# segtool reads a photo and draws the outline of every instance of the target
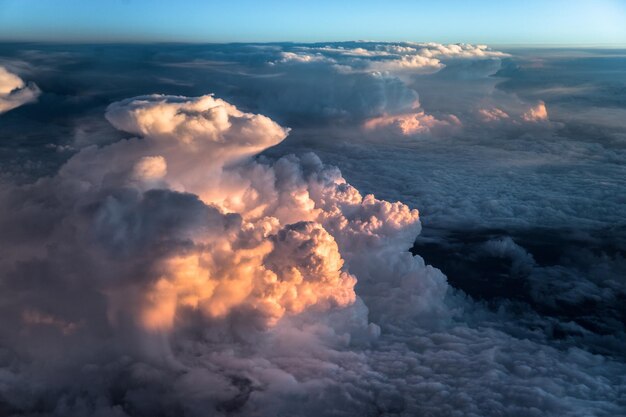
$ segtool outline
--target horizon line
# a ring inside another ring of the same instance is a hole
[[[563,43],[541,42],[526,42],[496,43],[463,41],[451,42],[447,42],[428,40],[419,41],[413,40],[366,40],[362,39],[340,40],[330,40],[308,41],[285,40],[243,41],[245,40],[231,41],[203,41],[181,40],[132,40],[128,39],[112,40],[43,40],[21,39],[4,39],[0,38],[0,44],[31,44],[54,45],[146,45],[212,45],[279,44],[310,44],[333,43],[434,43],[450,45],[453,44],[462,44],[485,45],[492,47],[523,48],[527,47],[544,48],[606,48],[617,49],[626,48],[626,43]]]

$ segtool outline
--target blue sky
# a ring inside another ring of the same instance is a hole
[[[131,42],[154,41],[209,42],[321,41],[366,39],[371,40],[398,40],[513,44],[626,45],[626,0],[557,0],[547,1],[531,0],[511,2],[487,0],[467,1],[451,0],[447,1],[369,0],[334,1],[320,0],[314,2],[294,1],[235,1],[114,0],[102,1],[68,0],[0,0],[0,40],[99,42],[122,41]]]

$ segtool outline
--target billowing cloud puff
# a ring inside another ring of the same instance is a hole
[[[498,107],[480,108],[477,111],[478,118],[481,122],[493,125],[497,124],[503,127],[507,126],[510,128],[524,126],[527,128],[530,124],[534,124],[545,127],[549,125],[549,121],[547,109],[545,102],[541,101],[528,109],[525,104],[520,105],[516,103],[517,110],[514,114],[515,109],[506,111]]]
[[[280,160],[274,167],[250,162],[244,163],[244,158],[284,139],[287,131],[265,117],[240,112],[234,106],[209,96],[192,99],[150,95],[112,104],[107,111],[107,118],[117,127],[142,136],[99,149],[88,148],[78,154],[61,170],[57,179],[63,183],[81,181],[83,192],[98,195],[104,190],[126,187],[137,188],[138,192],[114,193],[94,204],[94,225],[98,239],[108,250],[143,251],[146,244],[162,238],[173,239],[175,235],[163,235],[175,231],[186,243],[184,248],[169,247],[170,255],[153,257],[148,275],[152,276],[141,288],[133,290],[126,287],[101,289],[113,298],[114,315],[119,315],[120,305],[138,305],[137,321],[149,329],[168,329],[173,326],[178,310],[190,308],[203,312],[209,318],[222,318],[234,311],[254,311],[259,323],[273,323],[285,313],[299,313],[311,305],[345,306],[354,302],[355,277],[343,270],[342,246],[351,246],[344,233],[353,237],[366,233],[370,240],[379,234],[396,234],[407,225],[418,222],[417,214],[400,205],[360,218],[359,213],[381,204],[370,197],[364,199],[335,172],[326,170],[316,158]],[[187,215],[171,218],[167,210],[168,200]],[[205,226],[197,223],[207,213],[212,220]],[[125,301],[129,293],[139,298],[132,303]],[[176,190],[156,193],[152,187]],[[202,200],[197,202],[189,195],[180,192],[192,193]],[[197,226],[187,230],[187,221]],[[386,231],[386,223],[397,224]]]
[[[355,71],[385,71],[402,75],[413,74],[429,74],[437,72],[446,66],[441,60],[460,59],[497,59],[507,57],[507,54],[489,49],[486,45],[456,44],[445,45],[436,43],[382,43],[360,42],[350,46],[301,47],[300,50],[314,52],[315,56],[308,53],[288,53],[289,59],[304,62],[318,61],[324,58],[348,67]]]
[[[0,261],[2,300],[2,333],[39,369],[30,370],[32,378],[48,381],[54,371],[42,363],[71,337],[70,357],[82,356],[85,367],[111,367],[107,378],[125,378],[109,358],[116,350],[137,356],[127,365],[133,381],[141,381],[141,361],[156,361],[164,364],[147,372],[175,373],[190,366],[187,354],[172,352],[190,347],[199,330],[206,344],[223,356],[229,350],[218,341],[240,340],[249,360],[260,364],[248,368],[250,376],[273,391],[273,375],[285,374],[281,367],[263,362],[263,350],[271,345],[291,358],[296,334],[321,353],[325,344],[345,344],[352,337],[364,343],[379,336],[380,328],[368,320],[368,312],[382,323],[392,318],[445,317],[443,302],[447,287],[444,276],[407,251],[420,228],[418,212],[400,203],[391,203],[362,195],[344,180],[337,169],[325,167],[315,155],[288,156],[273,162],[251,160],[249,156],[282,140],[288,131],[265,117],[241,112],[232,105],[210,96],[196,98],[145,96],[114,103],[107,109],[107,119],[120,129],[139,135],[101,148],[89,147],[74,155],[56,176],[25,186],[3,186],[0,209],[3,232],[0,242],[4,255]],[[226,401],[239,394],[225,375],[240,375],[239,364],[215,358],[199,372],[211,381],[200,402],[220,412]],[[11,374],[12,382],[0,385],[3,407],[23,413],[63,409],[75,414],[82,408],[59,401],[42,404],[18,374]],[[56,366],[80,379],[84,373],[61,361]],[[62,390],[72,390],[76,381],[72,378],[54,383]],[[127,400],[144,413],[150,408],[139,398]],[[360,274],[369,287],[357,295],[355,288]],[[100,407],[115,407],[107,400],[99,405],[82,409],[91,415]],[[42,351],[36,348],[36,340],[46,340],[49,346]],[[188,382],[180,381],[183,398],[189,394]],[[30,232],[23,225],[41,224]],[[327,322],[328,314],[336,316],[335,323]],[[23,287],[23,279],[35,280]]]
[[[80,362],[79,370],[61,360],[55,366],[74,377],[57,379],[54,385],[63,391],[72,391],[87,369],[107,369],[103,387],[91,385],[87,397],[99,404],[85,405],[64,404],[62,396],[43,405],[19,372],[10,374],[11,381],[0,386],[3,407],[22,413],[84,412],[110,414],[117,409],[149,411],[151,406],[128,390],[128,409],[97,398],[102,387],[128,389],[122,379],[149,386],[148,393],[165,381],[161,377],[185,371],[170,405],[159,404],[167,413],[187,402],[196,378],[205,382],[192,415],[202,415],[208,408],[220,413],[249,404],[270,412],[280,397],[307,388],[292,381],[288,361],[298,360],[297,351],[333,354],[325,346],[345,345],[352,338],[362,344],[379,336],[380,328],[368,320],[368,311],[382,323],[392,318],[440,315],[447,287],[443,275],[406,251],[419,230],[419,213],[400,203],[390,203],[362,195],[342,178],[337,169],[325,167],[315,155],[288,156],[272,163],[243,158],[252,149],[261,149],[281,140],[287,132],[268,119],[246,113],[210,96],[195,98],[149,96],[112,104],[106,116],[117,126],[141,136],[100,148],[87,148],[75,155],[56,176],[25,187],[4,187],[0,212],[4,233],[0,240],[5,256],[0,260],[2,299],[2,337],[15,337],[13,344],[35,364],[29,376],[47,386],[55,371],[44,364],[57,347],[72,339],[69,356]],[[214,357],[198,368],[186,362],[196,354],[180,352],[193,348],[197,330]],[[231,377],[254,384],[254,399],[241,396]],[[225,359],[234,342],[249,352],[238,358]],[[125,364],[110,361],[116,351],[135,357]],[[362,271],[363,284],[371,283],[358,297],[355,288],[359,278],[354,271]],[[27,234],[22,226],[36,220],[47,225]],[[306,364],[297,373],[309,369],[302,377],[312,377],[320,365]],[[265,359],[277,353],[288,362],[279,365]],[[47,340],[47,348],[39,352],[35,340]],[[282,395],[275,392],[285,384],[296,384]],[[21,280],[29,275],[36,281],[24,288]],[[328,389],[320,379],[309,389]],[[44,208],[36,202],[42,198],[48,201]],[[40,271],[33,277],[31,266]]]
[[[281,85],[283,93],[277,97],[272,93],[263,103],[271,113],[274,107],[285,108],[287,113],[301,109],[306,102],[306,112],[310,115],[322,115],[324,119],[365,122],[369,119],[381,118],[380,123],[402,125],[403,134],[421,134],[435,126],[459,126],[452,116],[440,123],[428,116],[415,111],[418,95],[415,89],[415,75],[425,76],[435,74],[448,67],[447,76],[465,76],[469,73],[481,77],[492,74],[499,68],[500,59],[509,55],[488,48],[483,45],[457,44],[445,45],[433,43],[393,43],[353,42],[338,45],[314,46],[297,46],[280,52],[277,59],[270,62],[271,66],[289,72],[297,72],[298,83],[287,83],[288,87]],[[315,80],[310,92],[308,82],[303,82],[303,77]],[[397,122],[390,122],[387,116],[395,118]]]
[[[97,187],[111,181],[115,182],[121,180],[145,183],[145,187],[154,187],[159,181],[163,184],[168,183],[177,191],[205,190],[209,193],[220,179],[219,174],[223,167],[241,160],[278,143],[286,137],[288,129],[283,128],[265,116],[243,113],[230,104],[209,95],[192,99],[171,96],[151,95],[117,102],[107,107],[106,118],[118,129],[144,137],[140,139],[134,138],[100,150],[95,147],[86,148],[61,169],[60,175],[69,178],[79,177]],[[86,163],[92,165],[88,171],[83,168]]]
[[[299,49],[305,50],[309,50],[318,51],[319,54],[326,54],[343,56],[350,57],[359,57],[364,58],[380,56],[386,56],[390,54],[387,51],[378,49],[380,48],[372,49],[368,49],[361,47],[353,47],[335,46],[337,47],[329,46],[325,46],[323,47],[302,47]]]
[[[475,45],[463,43],[459,44],[449,44],[447,45],[435,43],[427,43],[423,44],[411,44],[414,48],[418,48],[418,53],[423,56],[428,57],[440,57],[477,58],[499,58],[508,57],[508,54],[490,49],[487,45]]]
[[[322,62],[324,61],[329,62],[334,62],[333,60],[325,57],[321,54],[296,53],[292,52],[281,52],[281,58],[280,62],[295,62],[299,63]]]
[[[39,88],[34,84],[25,84],[21,78],[14,74],[7,71],[4,67],[0,66],[0,114],[34,101],[36,100],[40,93]]]
[[[250,88],[255,95],[260,95],[259,108],[265,112],[271,114],[279,112],[282,118],[288,120],[296,125],[314,125],[321,121],[349,122],[379,115],[385,112],[394,113],[406,111],[412,108],[418,97],[416,92],[395,76],[379,72],[363,71],[356,72],[345,71],[343,66],[324,61],[302,62],[293,61],[282,64],[280,77],[271,78]],[[280,89],[281,94],[276,94],[276,89]]]
[[[522,116],[523,120],[529,122],[541,122],[548,121],[548,114],[546,106],[544,102],[539,102],[538,104],[532,107],[526,112]]]
[[[400,114],[396,115],[386,115],[370,119],[365,122],[364,127],[368,130],[380,131],[382,129],[388,129],[398,134],[405,136],[423,135],[430,134],[438,135],[448,133],[461,126],[460,120],[455,115],[450,115],[443,119],[438,119],[431,115],[426,114],[420,110],[413,113]]]
[[[382,60],[371,63],[370,68],[378,71],[401,72],[409,72],[414,74],[427,73],[434,73],[445,67],[438,59],[419,55],[410,55],[408,56],[402,56],[401,58],[392,60]]]
[[[494,108],[483,109],[479,109],[478,113],[484,122],[493,122],[498,121],[503,119],[507,119],[511,116],[503,110],[494,107]]]
[[[147,156],[142,158],[133,166],[133,177],[140,181],[154,181],[163,179],[167,171],[167,165],[164,157],[160,156]]]
[[[228,103],[209,95],[190,100],[180,97],[152,95],[130,99],[110,105],[107,110],[106,117],[118,129],[149,138],[160,146],[176,148],[183,148],[191,153],[200,151],[213,153],[212,160],[224,164],[254,154],[283,140],[288,132],[266,116],[244,113]],[[214,154],[220,152],[219,157]]]
[[[391,54],[398,54],[397,58],[390,60],[382,60],[371,63],[371,68],[378,70],[396,72],[411,72],[415,74],[424,73],[436,73],[447,65],[440,60],[461,58],[471,59],[502,58],[508,56],[507,54],[489,49],[486,45],[456,44],[445,45],[434,43],[426,44],[415,44],[411,46],[391,45],[386,45],[381,48]]]

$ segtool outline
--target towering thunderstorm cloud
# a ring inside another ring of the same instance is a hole
[[[506,321],[504,313],[491,311],[449,286],[445,275],[409,252],[421,228],[418,211],[402,203],[364,195],[312,153],[273,159],[260,153],[282,142],[290,131],[264,115],[248,113],[211,94],[198,97],[147,95],[114,102],[106,108],[105,118],[125,138],[102,146],[86,146],[72,156],[55,174],[21,186],[7,177],[0,184],[0,416],[191,416],[589,416],[615,416],[624,410],[624,363],[574,347],[559,349],[545,342],[539,333]],[[270,65],[289,75],[295,65],[332,65],[334,77],[350,77],[377,85],[387,94],[389,107],[370,109],[365,92],[361,101],[337,93],[338,106],[324,108],[325,115],[344,116],[341,105],[358,101],[356,131],[364,135],[383,132],[400,138],[454,132],[463,125],[456,115],[430,116],[396,77],[411,68],[432,74],[445,66],[439,59],[473,57],[499,58],[507,55],[480,46],[427,44],[408,46],[383,45],[370,48],[310,47],[280,54]],[[548,123],[547,105],[541,102],[517,115],[489,105],[476,112],[476,120],[506,126]],[[35,99],[39,90],[0,68],[0,113]],[[521,269],[534,260],[512,240],[492,241],[484,251],[517,259]],[[280,98],[307,107],[287,93]]]
[[[180,383],[195,385],[194,378],[207,378],[208,385],[196,401],[224,409],[240,407],[246,403],[237,388],[264,393],[273,379],[256,373],[254,365],[242,374],[221,359],[206,369],[191,371],[187,350],[203,345],[204,354],[234,355],[232,361],[259,360],[258,343],[276,343],[291,352],[298,338],[312,338],[316,345],[319,332],[332,343],[348,344],[352,333],[364,341],[377,338],[379,326],[368,322],[367,309],[355,292],[356,277],[350,270],[365,270],[373,288],[362,292],[373,299],[372,306],[389,304],[416,315],[437,312],[446,289],[443,275],[406,252],[419,228],[418,212],[400,203],[391,203],[364,196],[346,182],[336,169],[325,167],[315,155],[282,158],[273,164],[249,159],[256,153],[283,140],[289,132],[266,117],[245,113],[215,97],[187,98],[155,95],[130,99],[110,105],[105,116],[117,128],[140,136],[102,148],[88,147],[69,160],[56,176],[19,188],[7,186],[2,189],[3,253],[2,310],[3,334],[16,350],[5,353],[10,364],[17,366],[15,375],[8,367],[2,395],[8,410],[54,411],[93,406],[118,407],[103,393],[72,393],[76,377],[100,374],[104,385],[114,384],[122,371],[133,385],[143,378],[142,366],[157,366],[149,372],[171,372],[183,378]],[[40,378],[60,378],[55,404],[42,403],[36,388]],[[117,351],[130,353],[120,364],[101,362]],[[132,400],[125,395],[132,410],[164,405]],[[283,323],[279,330],[271,331],[281,318],[298,316],[298,325]],[[234,343],[244,351],[226,353],[216,346]],[[173,409],[184,406],[188,399],[171,398]],[[19,232],[28,224],[33,228],[27,237]],[[323,324],[329,313],[337,316],[333,323]],[[75,395],[88,397],[79,406]],[[386,276],[382,286],[376,282],[380,274]],[[388,312],[376,311],[381,321]],[[46,347],[32,339],[42,337]],[[263,360],[262,367],[275,367]]]

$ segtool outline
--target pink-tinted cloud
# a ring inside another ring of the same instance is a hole
[[[28,103],[36,101],[36,100],[40,93],[39,88],[34,84],[26,84],[21,78],[5,69],[4,67],[0,66],[0,114],[16,108]]]
[[[455,115],[450,115],[443,119],[438,119],[420,110],[415,112],[395,115],[386,115],[369,119],[365,122],[364,127],[368,130],[376,130],[387,129],[405,136],[410,136],[428,134],[441,134],[455,129],[461,126],[460,120]]]
[[[494,108],[480,109],[479,108],[478,112],[483,121],[488,122],[493,122],[501,120],[510,118],[509,114],[502,110],[498,108],[492,107]]]
[[[548,112],[545,103],[542,101],[536,105],[532,107],[526,112],[522,115],[522,119],[527,122],[539,122],[548,121]]]

